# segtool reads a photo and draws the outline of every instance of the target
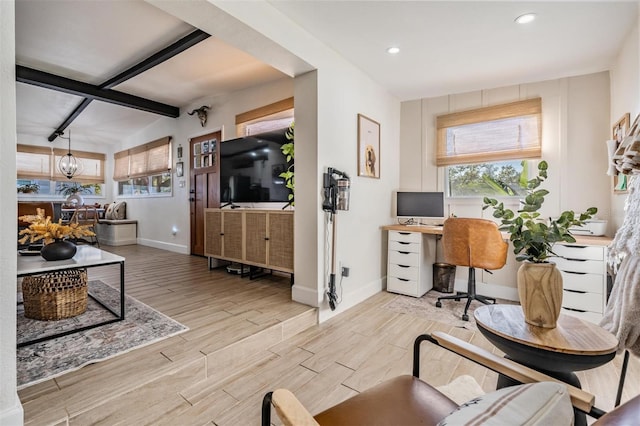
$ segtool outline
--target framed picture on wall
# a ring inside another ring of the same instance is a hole
[[[612,131],[612,137],[616,142],[616,148],[618,148],[629,131],[630,121],[630,113],[625,113],[614,125]],[[627,193],[627,176],[623,174],[617,173],[614,177],[614,192],[619,193]]]
[[[176,165],[176,176],[178,177],[182,177],[184,173],[184,163],[182,162],[177,162]]]
[[[362,176],[376,178],[380,178],[380,124],[377,122],[361,114],[358,114],[358,176]]]

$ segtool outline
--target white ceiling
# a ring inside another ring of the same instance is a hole
[[[401,100],[408,100],[608,70],[622,43],[638,18],[637,2],[587,1],[558,2],[486,1],[310,1],[270,0],[271,4],[318,39],[360,68]],[[141,0],[102,1],[62,0],[16,0],[16,60],[18,64],[96,85],[103,82],[194,30],[191,26]],[[183,108],[192,106],[193,102],[287,77],[282,73],[217,39],[211,37],[172,59],[114,88],[120,91]],[[81,101],[79,97],[19,83],[17,87],[18,134],[47,138]],[[157,120],[158,115],[95,101],[71,125],[74,137],[95,143],[113,143]],[[516,25],[513,18],[525,12],[536,12],[538,19],[527,26]],[[397,56],[389,56],[384,50],[394,44],[402,50]]]

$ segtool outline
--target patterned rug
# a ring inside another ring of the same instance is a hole
[[[19,348],[17,352],[17,380],[19,389],[50,379],[81,368],[86,365],[96,363],[167,338],[188,330],[188,328],[163,314],[127,295],[125,299],[126,312],[125,320]],[[75,317],[57,321],[42,321],[25,318],[22,304],[18,304],[17,325],[17,339],[18,343],[53,334],[114,318],[114,316],[89,297],[87,311]],[[119,291],[100,281],[90,281],[88,285],[89,293],[97,297],[109,306],[119,309]],[[18,301],[22,302],[22,294],[18,292]]]
[[[482,306],[482,302],[474,301],[472,302],[468,311],[469,321],[463,321],[461,317],[464,312],[466,300],[454,301],[456,300],[442,300],[442,309],[435,306],[438,297],[451,295],[454,293],[442,293],[435,290],[430,290],[420,298],[398,295],[382,307],[394,312],[414,315],[425,318],[430,320],[453,325],[457,327],[476,330],[476,326],[473,313],[477,307]],[[498,299],[496,303],[502,303],[513,304],[514,302]]]

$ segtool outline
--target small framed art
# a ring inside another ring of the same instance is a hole
[[[361,114],[358,114],[358,176],[362,176],[376,178],[380,178],[380,124],[377,122]]]
[[[182,177],[184,173],[184,163],[182,162],[177,162],[176,165],[176,176],[178,177]]]

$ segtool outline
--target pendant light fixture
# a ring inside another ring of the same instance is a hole
[[[58,136],[63,139],[67,139],[68,141],[68,153],[60,158],[58,165],[59,171],[69,179],[72,179],[75,175],[81,171],[81,165],[76,158],[72,155],[70,147],[71,145],[71,132],[69,128],[69,136],[66,138],[62,137],[63,132],[59,132]]]

